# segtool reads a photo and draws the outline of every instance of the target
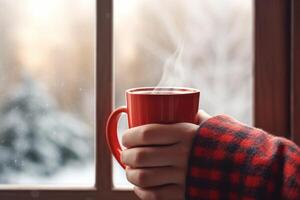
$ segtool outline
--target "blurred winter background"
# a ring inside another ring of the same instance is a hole
[[[0,184],[86,185],[90,186],[94,184],[95,176],[94,164],[95,100],[95,0],[0,0]],[[201,90],[201,107],[212,114],[227,113],[248,124],[252,124],[252,70],[253,50],[252,46],[253,0],[114,0],[114,44],[115,106],[125,105],[124,90],[134,87],[163,85],[195,87]],[[114,183],[117,188],[128,187],[123,170],[114,163]],[[121,133],[126,127],[126,120],[124,117],[120,127]]]
[[[252,124],[253,94],[252,90],[253,76],[252,72],[253,52],[252,41],[253,33],[253,0],[248,0],[129,0],[114,0],[114,56],[115,78],[115,106],[125,105],[124,93],[126,89],[134,87],[149,86],[183,86],[201,89],[201,97],[200,106],[211,114],[226,113],[248,124]],[[130,188],[123,171],[114,160],[114,175],[113,180],[116,188]],[[126,120],[124,117],[119,128],[121,133],[126,127]]]
[[[92,186],[95,180],[94,149],[95,119],[95,72],[95,0],[0,0],[0,184],[14,184],[31,185],[38,184],[70,186]]]

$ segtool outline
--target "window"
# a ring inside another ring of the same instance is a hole
[[[21,2],[13,1],[0,1],[1,15],[1,24],[2,36],[0,40],[1,47],[0,62],[1,77],[0,88],[1,93],[0,104],[0,185],[10,185],[27,186],[48,185],[59,187],[79,186],[84,187],[93,187],[95,180],[95,153],[94,149],[95,127],[95,81],[94,77],[95,71],[94,55],[95,33],[95,1],[69,0],[60,1],[56,0],[46,1],[26,0]],[[82,74],[83,70],[85,74],[83,78]]]
[[[55,194],[54,190],[60,190],[60,197],[69,190],[94,191],[96,178],[95,147],[96,125],[95,121],[96,93],[95,75],[96,71],[95,55],[96,45],[96,0],[50,0],[42,1],[34,0],[16,1],[0,0],[0,27],[1,31],[0,44],[0,163],[0,199],[14,199],[21,195],[22,199],[41,198],[50,198],[42,190],[51,190],[50,194]]]
[[[253,98],[253,50],[253,0],[239,1],[228,1],[191,0],[187,3],[181,0],[154,0],[150,1],[144,0],[134,0],[128,1],[114,0],[114,60],[115,106],[125,105],[125,90],[131,88],[153,86],[173,86],[198,88],[201,92],[200,106],[213,115],[224,113],[228,114],[250,125],[253,123]],[[119,189],[131,186],[126,180],[124,172],[118,164],[114,161],[114,186]],[[125,116],[119,126],[121,132],[127,128]]]
[[[254,1],[253,13],[254,17],[254,55],[253,92],[254,99],[250,103],[250,108],[245,112],[248,119],[247,123],[252,123],[257,126],[276,134],[288,137],[292,136],[297,141],[300,136],[290,130],[300,130],[295,121],[299,119],[299,82],[296,77],[299,73],[299,62],[297,58],[299,51],[299,22],[296,17],[299,9],[299,4],[294,0],[292,5],[289,1],[274,0],[271,5],[265,0]],[[113,0],[96,0],[97,18],[96,22],[97,26],[96,69],[93,73],[96,74],[96,114],[96,133],[95,137],[96,149],[95,161],[96,169],[95,182],[89,182],[88,187],[77,187],[73,186],[65,187],[58,187],[46,185],[40,186],[41,182],[37,183],[39,187],[25,187],[13,185],[2,187],[0,191],[0,199],[18,199],[27,200],[35,199],[90,200],[101,199],[118,200],[122,199],[127,200],[132,199],[136,199],[132,192],[127,190],[121,190],[113,184],[112,168],[111,157],[106,145],[104,134],[106,120],[113,107],[113,57],[112,53],[113,29],[112,23],[113,21]],[[1,67],[8,63],[9,59],[5,61],[2,57],[9,52],[18,52],[16,51],[7,51],[14,46],[7,43],[0,43],[1,46],[0,51],[0,79],[7,78],[1,75],[14,76],[16,71],[12,71],[12,75],[4,70],[10,70]],[[23,20],[14,21],[12,16],[1,14],[8,12],[7,7],[0,6],[0,26],[8,27]],[[149,82],[146,84],[153,84],[159,82],[159,72],[154,82]],[[116,93],[121,94],[123,89],[118,90],[120,83],[116,85]],[[17,3],[13,3],[15,6],[11,8],[19,12]],[[201,32],[195,31],[195,37],[201,37]],[[251,105],[253,105],[253,121],[251,121]],[[8,4],[11,1],[5,0],[1,0],[0,3]],[[177,7],[171,3],[174,1],[164,1],[170,3],[172,9]],[[9,58],[14,58],[18,55],[10,54]],[[58,20],[59,24],[63,22],[65,17]],[[3,52],[2,45],[9,49]],[[142,55],[148,58],[152,62],[150,55]],[[72,38],[68,37],[75,45],[78,40],[74,42]],[[24,4],[31,1],[27,0],[19,4]],[[162,65],[155,59],[157,66]],[[41,56],[39,49],[35,52]],[[89,96],[89,101],[92,101],[93,97]],[[170,49],[172,53],[176,46]],[[67,108],[72,104],[66,103]],[[10,65],[15,65],[19,63],[19,61]],[[117,105],[122,103],[121,97],[120,100]],[[294,14],[291,17],[291,8]],[[294,85],[291,91],[290,84]],[[4,33],[10,29],[5,28]],[[9,33],[17,33],[15,30]],[[41,15],[48,14],[42,12]],[[80,16],[80,12],[75,15]],[[57,29],[58,33],[62,29]],[[78,53],[78,58],[82,55]],[[84,75],[89,72],[84,71]],[[8,82],[4,82],[9,86]],[[93,116],[90,112],[89,116]],[[119,3],[115,0],[114,3]],[[65,0],[62,2],[69,2]],[[5,21],[8,22],[6,26]],[[37,56],[32,57],[36,59]]]

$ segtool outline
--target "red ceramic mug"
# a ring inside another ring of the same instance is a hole
[[[121,161],[120,157],[122,149],[117,136],[118,121],[122,113],[126,113],[128,116],[128,124],[129,128],[135,127],[147,124],[155,123],[166,124],[185,122],[199,124],[198,109],[199,105],[200,91],[195,89],[187,88],[166,88],[168,87],[156,88],[151,87],[147,88],[136,88],[127,90],[126,93],[127,107],[123,106],[118,108],[112,112],[108,119],[106,127],[106,135],[107,143],[113,155],[123,168],[125,168],[124,164]]]

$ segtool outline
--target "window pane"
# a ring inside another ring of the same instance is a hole
[[[126,89],[135,87],[148,86],[180,86],[200,89],[201,93],[200,107],[212,115],[226,113],[248,124],[252,124],[253,93],[252,88],[253,79],[252,70],[253,50],[252,46],[253,14],[252,0],[227,0],[217,1],[205,0],[201,1],[197,0],[186,1],[182,0],[167,0],[163,1],[155,0],[132,0],[128,1],[120,0],[115,0],[114,7],[114,52],[115,84],[115,106],[125,105],[124,93]],[[123,170],[115,163],[114,168],[114,183],[117,188],[129,186],[125,179]],[[125,118],[118,129],[123,130],[127,128]]]
[[[22,0],[0,0],[0,7],[0,154],[0,184],[5,185],[12,184],[31,185],[36,186],[40,185],[69,186],[93,186],[95,181],[95,153],[94,149],[95,123],[95,63],[94,59],[95,49],[95,0]]]

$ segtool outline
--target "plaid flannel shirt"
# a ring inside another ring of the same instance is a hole
[[[186,199],[190,200],[215,199],[241,199],[245,200],[258,199],[275,199],[300,200],[300,152],[299,147],[292,142],[286,139],[270,135],[259,129],[249,127],[227,116],[221,115],[210,119],[202,124],[196,137],[192,148],[189,163],[189,168],[187,176],[186,191]]]

